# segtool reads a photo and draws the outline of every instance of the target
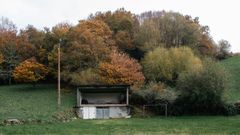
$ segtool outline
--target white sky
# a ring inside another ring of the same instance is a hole
[[[168,11],[170,10],[179,12],[185,15],[186,14],[190,15],[193,17],[199,16],[201,24],[210,26],[211,34],[216,42],[221,39],[225,39],[229,41],[232,46],[232,52],[240,52],[240,0],[0,0],[0,16],[8,17],[11,20],[16,24],[18,28],[23,28],[29,24],[41,29],[46,26],[51,27],[61,22],[66,21],[75,24],[81,19],[86,19],[90,13],[94,13],[98,11],[106,11],[110,10],[113,11],[119,8],[124,7],[125,9],[137,14],[145,11],[154,10],[164,10]]]

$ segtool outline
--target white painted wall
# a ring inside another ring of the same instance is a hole
[[[83,106],[82,111],[83,115],[82,113],[83,119],[95,119],[96,117],[96,107],[84,107]]]
[[[122,107],[108,107],[109,109],[109,118],[127,118],[129,115],[129,111],[130,111],[128,107],[124,106]],[[96,107],[91,107],[87,106],[85,107],[81,107],[77,112],[79,117],[85,119],[96,119],[97,117],[96,115],[97,111]]]

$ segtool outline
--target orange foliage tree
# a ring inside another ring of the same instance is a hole
[[[128,84],[136,87],[137,88],[143,84],[145,79],[145,78],[141,70],[142,70],[142,68],[140,64],[134,59],[130,58],[128,55],[119,52],[115,50],[110,54],[110,61],[108,62],[101,62],[99,66],[99,72],[101,80],[105,83],[110,84]]]
[[[31,82],[35,83],[39,80],[44,79],[48,72],[47,68],[43,65],[37,62],[35,59],[31,58],[32,59],[28,59],[19,64],[15,69],[13,73],[13,78],[14,76],[15,81],[20,82]]]

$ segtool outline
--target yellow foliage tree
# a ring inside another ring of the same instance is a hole
[[[194,54],[191,49],[187,47],[171,48],[167,49],[162,47],[154,49],[154,50],[147,53],[142,61],[142,63],[145,75],[148,80],[153,81],[160,81],[167,82],[173,84],[175,84],[175,82],[179,75],[180,74],[186,71],[197,70],[197,71],[202,69],[202,61],[196,56]]]
[[[28,59],[19,64],[15,69],[13,73],[13,78],[14,76],[15,81],[20,82],[30,82],[35,83],[40,80],[43,79],[47,75],[48,71],[46,67],[42,64],[38,63],[35,59],[31,58],[32,59]]]

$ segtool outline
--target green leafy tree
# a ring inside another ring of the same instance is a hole
[[[224,96],[226,91],[227,81],[227,75],[225,70],[219,64],[214,62],[211,60],[205,60],[203,66],[202,70],[196,71],[189,71],[181,74],[179,78],[178,77],[177,85],[176,89],[180,92],[180,95],[177,100],[177,104],[181,106],[183,113],[188,114],[203,113],[207,114],[212,113],[220,113],[221,109],[225,103]]]
[[[187,46],[198,52],[203,55],[215,56],[214,55],[216,48],[214,43],[209,33],[209,26],[203,26],[199,24],[199,17],[193,18],[187,15],[185,16],[179,13],[175,12],[169,12],[161,11],[163,12],[156,11],[158,12],[147,12],[140,14],[139,19],[141,25],[139,29],[136,33],[136,42],[141,50],[146,51],[151,50],[157,47],[168,47],[166,48],[174,47]]]
[[[220,59],[224,59],[228,57],[229,55],[230,57],[230,50],[231,46],[229,42],[226,40],[220,40],[218,43],[217,58]]]
[[[175,85],[175,82],[178,77],[180,73],[191,70],[196,70],[201,69],[202,65],[201,60],[193,54],[192,50],[190,48],[186,47],[181,47],[179,48],[172,48],[168,49],[164,48],[157,48],[154,50],[147,53],[142,61],[142,62],[144,73],[148,81],[157,81],[157,82],[161,81],[166,82],[166,83]]]

